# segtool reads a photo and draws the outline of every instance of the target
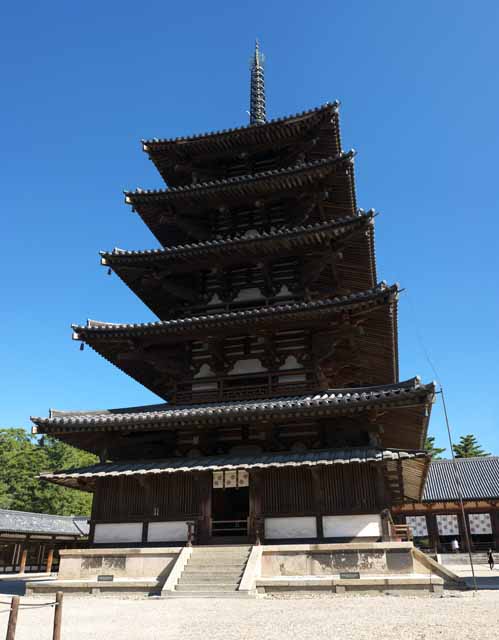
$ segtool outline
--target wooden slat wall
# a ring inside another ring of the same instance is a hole
[[[333,514],[345,512],[364,512],[378,508],[376,494],[376,484],[377,480],[374,467],[364,464],[350,464],[320,467],[320,473],[323,509],[325,513]]]
[[[261,507],[263,514],[270,515],[303,514],[314,512],[314,502],[312,478],[310,469],[280,469],[276,470],[270,470],[262,473],[262,502]]]
[[[172,518],[196,514],[200,513],[200,501],[198,497],[198,489],[195,476],[191,474],[174,474],[147,478],[111,478],[99,480],[94,499],[93,520],[123,521],[146,517],[150,518],[155,517]]]
[[[322,509],[324,514],[336,514],[357,512],[362,513],[376,511],[381,507],[377,504],[376,489],[377,480],[374,468],[366,464],[351,464],[318,467]],[[317,501],[313,486],[311,469],[279,469],[266,471],[261,473],[262,483],[261,492],[262,498],[261,509],[262,515],[295,515],[316,514]]]

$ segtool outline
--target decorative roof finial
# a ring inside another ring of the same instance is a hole
[[[264,81],[264,64],[265,60],[264,55],[260,52],[258,39],[256,40],[254,53],[252,57],[250,69],[251,69],[250,107],[250,125],[266,124],[266,105]]]

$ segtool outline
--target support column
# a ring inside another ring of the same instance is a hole
[[[262,542],[263,532],[260,522],[262,518],[262,471],[249,471],[249,509],[250,529],[248,533],[250,541],[257,542],[258,537]]]
[[[197,544],[208,542],[211,537],[212,500],[212,472],[201,472],[196,475],[195,480],[198,486],[199,506],[200,517],[197,523],[195,542]]]
[[[440,552],[440,543],[437,523],[436,516],[432,511],[428,511],[426,514],[427,528],[430,545],[436,552]]]
[[[47,556],[46,569],[46,573],[50,574],[52,569],[53,560],[54,554],[54,550],[53,548],[49,548]]]
[[[312,467],[311,470],[314,498],[314,502],[316,517],[317,538],[322,541],[324,537],[323,526],[323,514],[324,510],[322,490],[321,473],[320,469],[316,467]]]
[[[499,550],[499,510],[496,505],[495,507],[491,507],[490,512],[493,540],[494,540],[493,545],[494,550],[497,551]]]
[[[28,551],[26,547],[22,547],[21,557],[20,562],[20,568],[19,572],[20,574],[24,574],[26,566],[27,556]]]
[[[461,509],[457,514],[460,539],[460,552],[467,552],[469,551],[467,543],[466,528],[467,524],[466,520],[463,520],[463,515]],[[464,517],[464,519],[468,518],[467,517],[466,511]],[[470,543],[472,547],[471,537],[470,533]]]

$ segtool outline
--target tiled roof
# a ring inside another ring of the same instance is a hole
[[[456,463],[464,500],[499,499],[499,457],[475,457],[473,458],[457,458]],[[459,496],[456,483],[455,472],[452,460],[435,460],[431,463],[423,494],[423,502],[434,502],[459,500]]]
[[[435,389],[434,383],[422,384],[418,377],[395,384],[367,387],[338,389],[322,391],[314,395],[307,395],[248,401],[237,401],[180,406],[176,405],[163,404],[122,409],[71,412],[51,410],[49,418],[31,417],[34,424],[40,427],[39,431],[43,432],[45,427],[59,428],[109,426],[124,427],[143,424],[175,424],[202,420],[215,421],[221,419],[227,419],[234,421],[287,412],[295,414],[354,409],[360,410],[376,406],[406,404],[416,401],[432,402]]]
[[[245,125],[239,127],[211,132],[207,132],[189,136],[184,136],[173,138],[156,138],[148,140],[142,140],[143,145],[157,146],[196,141],[201,139],[231,134],[238,132],[255,131],[255,125]],[[322,111],[331,110],[336,111],[340,105],[338,100],[333,102],[328,102],[318,107],[291,115],[270,120],[266,124],[258,126],[258,129],[268,129],[280,124],[284,124],[289,121],[302,118]]]
[[[209,328],[231,324],[241,324],[269,318],[299,315],[306,313],[313,313],[341,311],[350,307],[365,307],[377,304],[385,300],[387,296],[395,301],[398,297],[399,289],[397,284],[389,286],[383,282],[376,287],[365,291],[337,297],[306,302],[276,305],[246,310],[184,318],[146,323],[109,323],[100,321],[88,320],[86,326],[72,325],[74,332],[73,336],[75,340],[84,340],[91,336],[116,334],[123,335],[140,333],[139,334],[175,333],[196,328]]]
[[[244,248],[245,246],[280,241],[294,242],[302,244],[308,244],[315,238],[328,234],[334,236],[343,235],[350,227],[357,227],[372,223],[375,213],[373,209],[367,212],[360,211],[358,216],[347,216],[335,220],[306,225],[276,229],[268,232],[264,231],[224,238],[156,249],[141,251],[125,250],[116,248],[111,252],[101,252],[104,264],[116,262],[141,261],[148,261],[170,257],[174,258],[189,257],[216,251],[238,251]]]
[[[423,451],[384,450],[372,448],[351,448],[293,453],[257,453],[249,455],[224,455],[187,458],[187,457],[148,461],[138,461],[98,464],[93,466],[50,473],[41,474],[40,478],[71,486],[71,481],[84,480],[101,477],[109,477],[186,472],[293,467],[340,464],[395,461],[419,458],[427,458],[428,454]]]
[[[152,190],[138,189],[134,191],[125,191],[126,202],[133,204],[140,201],[163,200],[168,199],[170,195],[175,196],[182,194],[204,193],[209,190],[216,190],[253,183],[271,178],[283,177],[292,180],[293,176],[298,176],[314,169],[320,169],[327,166],[333,166],[340,161],[352,161],[355,155],[355,150],[341,153],[334,157],[330,157],[305,163],[300,163],[293,166],[251,174],[247,174],[224,179],[190,184],[166,189]]]
[[[87,536],[89,529],[87,517],[64,516],[0,509],[0,532],[31,533],[72,536]]]

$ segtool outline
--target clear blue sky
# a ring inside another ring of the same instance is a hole
[[[256,35],[267,57],[268,115],[276,118],[340,98],[343,146],[357,149],[356,172],[359,206],[380,210],[376,228],[378,276],[407,288],[400,301],[400,377],[435,378],[418,343],[420,333],[444,383],[455,437],[473,431],[487,449],[499,455],[498,248],[498,185],[499,101],[498,62],[499,2],[488,0],[473,3],[461,0],[405,2],[366,0],[297,3],[293,1],[183,3],[119,1],[53,2],[4,3],[0,11],[1,121],[2,231],[0,321],[0,425],[29,427],[29,415],[47,415],[48,408],[87,409],[157,402],[156,397],[87,348],[82,354],[71,340],[70,324],[91,318],[112,321],[149,321],[153,316],[115,276],[109,277],[99,263],[99,249],[156,247],[155,238],[123,202],[122,189],[161,187],[161,180],[139,145],[140,138],[177,136],[242,125],[247,121],[249,79],[248,62]],[[431,431],[442,445],[446,443],[440,402],[434,408]]]

